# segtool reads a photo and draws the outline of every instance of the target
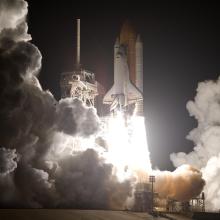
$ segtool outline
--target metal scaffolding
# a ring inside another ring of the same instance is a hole
[[[81,69],[82,70],[78,70],[71,72],[65,72],[61,74],[61,79],[60,83],[61,89],[61,97],[64,98],[68,97],[77,98],[79,99],[88,106],[95,106],[95,99],[98,94],[97,83],[94,73]]]

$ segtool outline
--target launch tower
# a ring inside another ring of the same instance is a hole
[[[95,78],[95,74],[82,68],[81,64],[80,63],[80,19],[77,19],[77,37],[76,54],[76,58],[74,62],[75,64],[73,71],[61,73],[60,85],[61,89],[61,98],[71,97],[73,98],[77,98],[79,99],[88,106],[92,106],[95,107],[95,99],[98,94],[98,84]]]

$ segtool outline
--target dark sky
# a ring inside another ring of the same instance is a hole
[[[129,19],[141,35],[144,45],[144,101],[148,140],[153,166],[162,169],[173,169],[169,157],[170,153],[182,151],[189,152],[194,145],[185,138],[189,131],[196,126],[196,121],[190,117],[186,109],[187,100],[193,99],[196,93],[197,83],[208,79],[216,79],[220,74],[220,55],[219,51],[220,33],[220,17],[219,13],[220,9],[214,1],[144,1],[145,5],[136,1],[117,1],[103,1],[98,3],[94,1],[84,1],[58,0],[51,1],[39,0],[29,0],[29,13],[28,17],[29,31],[33,38],[32,42],[40,49],[43,57],[43,64],[40,76],[40,81],[44,89],[49,89],[58,100],[60,96],[59,80],[61,71],[72,71],[74,55],[74,19],[81,18],[81,62],[85,68],[95,72],[99,82],[109,88],[113,81],[113,46],[124,20]]]

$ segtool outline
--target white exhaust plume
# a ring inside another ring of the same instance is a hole
[[[51,93],[42,89],[37,78],[41,65],[41,55],[38,49],[28,41],[31,37],[27,33],[27,25],[25,20],[27,12],[27,3],[23,0],[1,0],[0,5],[0,119],[0,207],[63,207],[95,209],[123,209],[132,194],[134,185],[138,181],[146,180],[149,172],[155,173],[157,180],[157,188],[161,196],[167,196],[183,200],[201,192],[204,183],[200,172],[188,166],[177,169],[174,173],[155,171],[151,169],[148,149],[145,137],[144,118],[137,118],[131,122],[127,127],[119,117],[116,121],[108,121],[107,128],[101,129],[99,119],[94,109],[86,107],[77,99],[66,98],[56,101]],[[181,195],[176,189],[181,181]],[[195,191],[194,185],[198,187]]]
[[[219,180],[220,172],[220,79],[214,81],[210,80],[208,81],[198,83],[197,93],[194,100],[187,103],[187,108],[191,116],[194,116],[198,121],[198,126],[190,132],[187,138],[195,143],[194,150],[188,154],[181,152],[175,154],[171,154],[171,159],[176,167],[182,164],[188,164],[192,165],[198,169],[200,169],[206,182],[206,185],[204,190],[206,197],[206,205],[207,209],[218,210],[220,206],[220,184]]]

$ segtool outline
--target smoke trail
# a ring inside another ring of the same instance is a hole
[[[0,146],[0,191],[1,195],[0,200],[1,207],[64,207],[87,208],[122,208],[125,201],[130,194],[131,188],[129,181],[119,182],[112,172],[112,165],[105,162],[96,150],[88,149],[91,145],[80,140],[95,136],[100,127],[100,122],[94,109],[85,107],[79,100],[67,98],[57,102],[49,91],[43,91],[37,78],[41,65],[41,55],[37,47],[28,42],[31,38],[27,31],[26,17],[27,11],[27,3],[23,0],[0,0],[0,106]],[[74,154],[74,147],[78,142],[85,145],[81,154]]]
[[[219,209],[220,203],[220,186],[219,180],[220,170],[220,78],[215,81],[210,80],[208,81],[198,83],[197,93],[193,101],[189,101],[187,104],[187,108],[191,116],[194,116],[198,121],[198,126],[191,131],[187,137],[188,139],[193,141],[195,144],[194,150],[188,154],[181,152],[175,154],[171,154],[171,159],[176,167],[177,166],[186,163],[190,164],[201,170],[201,171],[206,182],[205,192],[206,198],[206,205],[208,209],[216,210]]]

